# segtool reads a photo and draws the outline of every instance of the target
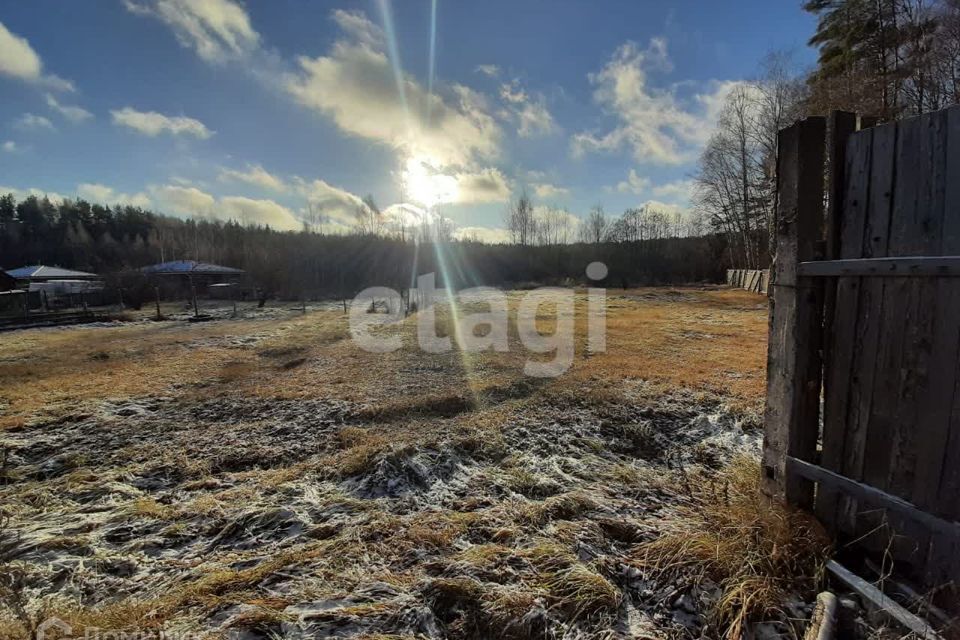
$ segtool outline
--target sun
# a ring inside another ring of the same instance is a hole
[[[424,157],[412,156],[407,158],[401,178],[403,182],[405,192],[410,200],[428,209],[440,204],[455,201],[458,193],[457,180],[452,176],[440,173]]]

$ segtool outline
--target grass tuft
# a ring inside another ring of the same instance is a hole
[[[639,565],[665,572],[687,570],[697,576],[707,576],[720,584],[723,594],[710,613],[713,625],[725,630],[724,638],[740,638],[750,622],[779,613],[780,606],[790,591],[813,592],[830,550],[829,539],[820,525],[810,516],[768,498],[761,490],[761,472],[759,462],[754,457],[743,456],[736,459],[719,474],[716,482],[698,482],[690,498],[692,504],[662,522],[662,535],[653,541],[639,545],[634,557]]]

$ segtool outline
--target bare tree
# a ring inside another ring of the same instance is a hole
[[[596,205],[591,210],[586,219],[580,226],[580,240],[587,243],[600,243],[606,239],[610,224],[604,211],[601,205]]]
[[[513,242],[525,246],[531,244],[534,239],[536,223],[533,204],[527,193],[523,192],[519,198],[508,206],[504,222]]]
[[[382,234],[385,224],[385,218],[376,203],[372,195],[368,195],[355,207],[355,223],[357,231],[360,235],[369,235],[378,236]]]

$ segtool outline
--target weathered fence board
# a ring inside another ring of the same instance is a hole
[[[728,286],[740,288],[759,293],[767,293],[768,289],[770,274],[769,270],[728,269],[726,282]]]
[[[821,281],[799,276],[797,270],[799,263],[817,257],[818,236],[823,224],[823,173],[825,120],[813,116],[798,123],[780,133],[778,154],[780,165],[778,187],[777,257],[771,272],[773,292],[770,299],[769,341],[772,346],[768,351],[768,394],[765,412],[766,433],[763,465],[768,483],[778,485],[791,503],[807,507],[813,504],[813,483],[786,471],[786,458],[790,456],[803,460],[811,460],[815,457],[818,434],[821,363],[823,288]],[[796,344],[808,345],[803,349],[790,348]]]
[[[780,201],[777,261],[773,277],[764,465],[768,486],[799,506],[811,507],[810,481],[816,484],[814,508],[819,518],[842,540],[866,551],[889,554],[901,570],[933,587],[953,580],[960,587],[960,106],[947,110],[853,132],[851,114],[834,114],[831,119],[829,206],[826,225],[817,206],[798,207],[798,177],[805,169],[797,149],[824,143],[822,131],[799,125],[781,131]],[[818,406],[812,407],[810,384],[820,391],[819,374],[811,371],[823,350],[823,432],[817,433]],[[801,256],[819,241],[826,247],[825,260]],[[796,139],[804,135],[819,137],[816,143]],[[822,435],[819,452],[809,443]],[[827,287],[819,299],[817,282]],[[807,192],[822,193],[813,182]]]

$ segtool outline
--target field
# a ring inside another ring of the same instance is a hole
[[[522,374],[526,357],[512,328],[510,352],[425,354],[415,347],[412,316],[404,324],[405,347],[391,354],[366,353],[350,339],[345,315],[338,308],[243,310],[240,318],[203,323],[135,321],[101,326],[37,329],[0,334],[0,509],[1,637],[28,637],[37,621],[54,614],[78,630],[93,628],[197,633],[217,637],[239,630],[256,637],[303,634],[310,637],[655,637],[710,633],[720,588],[708,577],[653,569],[644,551],[734,457],[758,452],[766,350],[766,299],[741,290],[679,288],[609,291],[607,303],[607,351],[590,355],[583,350],[585,295],[577,295],[577,351],[572,369],[558,378],[536,379]],[[449,327],[449,314],[441,310],[440,325]]]

